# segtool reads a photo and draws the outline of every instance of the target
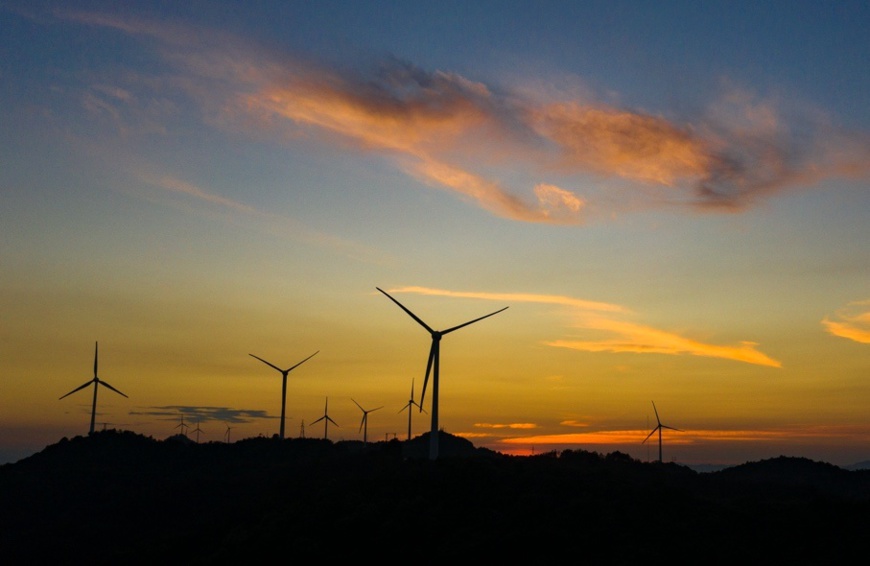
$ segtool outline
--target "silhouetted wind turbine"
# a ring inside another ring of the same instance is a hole
[[[408,440],[412,439],[411,438],[412,430],[411,422],[412,412],[412,407],[416,406],[421,410],[419,411],[425,412],[421,406],[414,400],[414,380],[412,380],[411,394],[409,402],[401,409],[400,409],[399,413],[407,409],[409,414],[408,417]]]
[[[281,413],[280,430],[279,435],[281,439],[284,439],[285,423],[286,393],[287,378],[288,373],[318,353],[318,351],[294,365],[286,369],[282,369],[267,361],[250,353],[249,355],[257,359],[278,371],[282,374],[282,394]]]
[[[360,430],[364,432],[364,444],[367,444],[367,418],[369,413],[383,408],[382,406],[375,409],[366,410],[361,406],[353,399],[351,399],[359,408],[363,413],[363,414],[360,426]]]
[[[225,439],[226,443],[230,443],[230,431],[233,429],[227,424],[226,423]]]
[[[438,405],[439,381],[440,341],[444,335],[499,313],[507,309],[508,306],[486,315],[441,331],[434,330],[397,300],[381,289],[376,287],[378,291],[384,294],[430,333],[432,340],[421,398],[420,407],[422,411],[422,405],[431,370],[433,378],[432,407],[430,443],[430,460],[438,459]]]
[[[659,418],[655,404],[652,402],[657,421],[657,425],[649,434],[644,440],[642,444],[646,442],[652,435],[658,431],[658,442],[659,454],[658,459],[659,463],[662,463],[662,429],[666,428],[667,429],[677,431],[682,431],[679,429],[675,428],[662,424]]]
[[[331,421],[335,426],[339,426],[332,418],[328,416],[328,396],[326,400],[324,415],[311,423],[311,425],[315,424],[320,421],[323,420],[325,424],[324,439],[328,439],[328,425]]]
[[[186,428],[190,427],[184,423],[184,413],[181,413],[181,420],[180,424],[175,427],[177,429],[181,428],[181,434],[186,437],[187,436],[186,432]]]
[[[97,374],[98,372],[98,342],[95,342],[94,374],[94,378],[59,398],[60,400],[78,391],[87,387],[93,383],[94,389],[89,434],[94,434],[97,397],[98,387],[102,385],[128,399],[127,395],[116,389],[106,382],[99,379]]]
[[[196,432],[196,443],[199,443],[199,434],[204,431],[201,430],[199,424],[200,420],[197,420],[197,424],[196,428],[191,432]]]

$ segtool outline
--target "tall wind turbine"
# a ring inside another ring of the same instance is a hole
[[[507,309],[506,307],[467,322],[439,331],[433,329],[417,316],[398,301],[380,288],[376,288],[396,304],[425,329],[430,333],[432,340],[421,398],[420,407],[422,411],[422,405],[431,370],[433,378],[432,405],[430,444],[430,461],[438,458],[438,406],[439,384],[440,342],[444,335],[499,313]]]
[[[286,369],[282,369],[263,359],[253,354],[248,354],[278,371],[282,374],[282,394],[281,413],[280,430],[279,435],[282,440],[285,436],[285,419],[286,397],[286,390],[288,373],[318,353],[318,351],[294,365]]]
[[[646,442],[654,433],[658,432],[658,450],[659,448],[658,462],[662,464],[662,429],[667,429],[677,431],[682,431],[679,429],[675,428],[662,424],[659,418],[655,404],[652,402],[657,421],[657,425],[649,434],[644,440],[642,444]]]
[[[367,444],[367,418],[369,413],[383,408],[382,406],[374,409],[366,410],[361,406],[353,399],[351,399],[358,407],[363,413],[363,414],[360,426],[360,431],[364,431],[364,444]]]
[[[324,431],[324,439],[328,439],[328,425],[331,421],[335,426],[339,426],[332,418],[328,416],[328,396],[326,400],[324,415],[311,423],[309,424],[313,425],[322,420],[324,421],[325,430]]]
[[[225,422],[226,425],[225,438],[226,443],[229,444],[230,442],[230,431],[231,431],[233,427],[230,427],[228,423],[227,425]]]
[[[409,414],[408,415],[408,440],[412,439],[411,438],[412,430],[411,422],[412,412],[412,407],[417,406],[421,412],[425,412],[421,405],[417,403],[414,399],[414,380],[412,380],[412,384],[410,398],[409,402],[401,409],[400,409],[399,413],[407,409]]]
[[[97,374],[98,364],[98,342],[95,342],[94,374],[94,378],[59,398],[60,400],[78,391],[87,387],[93,383],[94,389],[93,393],[92,412],[91,416],[89,434],[94,434],[97,397],[98,387],[102,385],[126,398],[129,397],[106,382],[99,379]]]

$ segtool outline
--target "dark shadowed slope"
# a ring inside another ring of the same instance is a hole
[[[413,563],[432,564],[450,560],[562,562],[566,559],[599,564],[621,564],[666,560],[682,564],[785,563],[828,563],[862,547],[870,504],[868,475],[799,459],[782,459],[753,463],[716,473],[700,474],[677,464],[642,463],[625,455],[570,451],[527,457],[510,457],[475,448],[464,440],[442,432],[439,461],[428,460],[426,435],[410,442],[338,443],[317,439],[249,439],[230,444],[160,441],[127,432],[106,431],[59,442],[20,462],[0,467],[0,545],[6,563],[143,564],[165,563],[218,564],[321,558],[349,560],[369,552],[393,562],[413,555]]]

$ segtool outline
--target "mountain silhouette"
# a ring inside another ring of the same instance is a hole
[[[410,441],[340,442],[318,439],[251,438],[232,443],[163,441],[129,432],[109,430],[58,442],[19,462],[0,466],[0,546],[5,563],[104,564],[230,564],[303,559],[356,560],[368,553],[389,561],[406,560],[426,564],[455,560],[522,562],[578,561],[602,565],[663,561],[682,564],[787,563],[830,563],[862,551],[870,503],[870,474],[808,460],[782,457],[703,474],[675,463],[641,462],[619,452],[607,454],[578,450],[519,457],[494,453],[441,430],[439,460],[429,461],[426,434]]]

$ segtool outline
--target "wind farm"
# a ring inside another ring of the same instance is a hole
[[[801,3],[799,7],[625,3],[524,2],[450,9],[393,3],[379,11],[345,0],[336,4],[260,2],[231,10],[223,0],[195,10],[169,3],[73,5],[9,0],[0,6],[0,115],[10,135],[0,139],[0,296],[4,297],[0,354],[0,465],[19,461],[64,437],[122,429],[159,438],[181,434],[211,445],[231,425],[233,443],[250,438],[323,439],[322,421],[303,432],[329,399],[329,441],[427,441],[433,457],[445,433],[512,456],[585,449],[656,461],[658,432],[665,462],[696,466],[731,466],[784,454],[850,466],[868,459],[870,263],[863,242],[870,241],[870,114],[866,102],[868,4]],[[72,377],[97,337],[102,345],[99,379],[57,401],[80,381]],[[382,407],[357,434],[346,423],[361,422],[354,400]],[[651,432],[650,398],[663,405],[662,423],[680,428]],[[443,330],[487,314],[456,333]]]

